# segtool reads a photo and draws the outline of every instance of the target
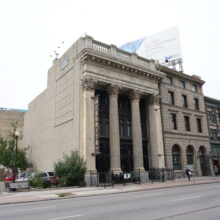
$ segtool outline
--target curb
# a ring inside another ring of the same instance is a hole
[[[127,191],[123,191],[113,192],[103,193],[91,195],[75,195],[66,197],[48,198],[36,200],[22,201],[18,201],[2,203],[1,202],[0,206],[24,203],[37,202],[47,201],[56,200],[72,199],[75,198],[88,197],[101,196],[105,195],[118,194],[134,192],[144,191],[153,190],[163,189],[170,188],[180,187],[193,186],[197,185],[210,184],[219,183],[220,181],[215,181],[211,182],[197,183],[187,184],[171,186],[161,186],[153,188],[144,189],[138,189]]]

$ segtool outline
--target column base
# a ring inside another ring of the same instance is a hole
[[[89,171],[91,172],[86,172],[85,176],[85,180],[86,186],[97,186],[98,184],[98,175],[96,171]]]
[[[143,168],[144,169],[141,169],[137,170],[137,169],[132,172],[135,174],[138,178],[139,176],[140,182],[140,183],[144,183],[149,182],[149,172],[147,171]]]
[[[122,173],[122,170],[119,168],[114,168],[116,169],[111,169],[111,172],[114,174],[118,174]]]

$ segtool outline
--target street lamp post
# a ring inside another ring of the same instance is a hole
[[[13,177],[13,182],[15,182],[16,175],[17,171],[16,161],[17,153],[18,139],[18,138],[20,134],[18,130],[16,130],[14,134],[15,136],[15,143],[14,158],[14,162]]]

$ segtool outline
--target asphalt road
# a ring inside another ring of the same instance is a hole
[[[6,205],[0,205],[0,220],[64,220],[62,219],[68,220],[72,219],[77,220],[99,220],[103,219],[116,220],[132,220],[136,219],[140,220],[157,219],[174,219],[201,220],[212,219],[219,220],[220,218],[220,183],[214,184],[208,184],[162,189],[143,191],[117,194],[76,198],[57,200]]]

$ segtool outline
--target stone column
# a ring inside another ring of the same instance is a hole
[[[163,138],[162,131],[161,114],[159,100],[159,94],[154,94],[149,97],[148,102],[149,121],[150,147],[151,156],[150,154],[151,167],[153,168],[161,168],[165,167],[164,153]]]
[[[97,183],[96,164],[95,147],[94,132],[94,105],[95,85],[95,81],[91,78],[84,78],[82,83],[83,91],[83,119],[82,117],[83,123],[83,128],[81,132],[82,132],[83,137],[82,148],[81,152],[86,162],[87,171],[85,176],[85,180],[88,186],[89,185],[96,185]]]
[[[140,93],[136,91],[132,91],[130,95],[131,101],[132,120],[132,132],[133,150],[133,157],[134,167],[134,171],[141,170],[139,171],[144,171],[143,162],[143,156],[142,137],[141,124],[140,113],[140,109],[139,105],[140,99]]]
[[[118,107],[118,93],[119,87],[117,86],[110,86],[108,90],[109,96],[109,127],[110,147],[110,169],[114,172],[121,172],[120,152],[120,143],[119,126]]]

